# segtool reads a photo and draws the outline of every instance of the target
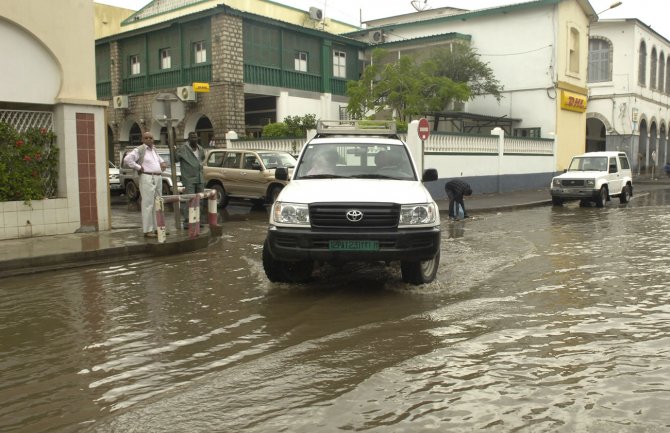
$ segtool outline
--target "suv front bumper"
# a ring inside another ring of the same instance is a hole
[[[551,196],[553,197],[560,198],[565,200],[576,199],[582,199],[595,200],[598,196],[599,192],[600,191],[592,188],[551,188]]]
[[[268,231],[267,244],[272,255],[276,260],[287,261],[316,260],[321,261],[393,261],[397,260],[420,261],[432,259],[438,252],[440,248],[441,234],[439,226],[427,228],[374,231],[369,230],[364,233],[353,231],[316,231],[309,229],[299,229],[271,226]],[[374,251],[340,250],[331,250],[328,242],[340,240],[353,241],[378,241],[379,249]]]

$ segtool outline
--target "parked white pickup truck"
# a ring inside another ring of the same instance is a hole
[[[618,197],[621,203],[627,203],[633,194],[632,170],[628,159],[624,152],[610,151],[591,152],[573,157],[569,167],[564,173],[552,179],[550,190],[553,204],[560,207],[567,200],[580,200],[581,204],[594,201],[597,207],[602,207],[614,197]]]

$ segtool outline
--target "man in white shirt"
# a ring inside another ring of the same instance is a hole
[[[142,222],[144,237],[156,237],[157,225],[155,211],[155,198],[162,195],[162,172],[166,169],[167,165],[163,159],[158,155],[155,148],[152,134],[146,131],[142,136],[143,144],[137,147],[127,154],[123,162],[129,167],[139,171],[141,202]]]

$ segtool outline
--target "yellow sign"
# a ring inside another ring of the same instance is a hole
[[[209,83],[193,82],[192,85],[194,92],[199,93],[207,93],[211,90],[210,89]]]
[[[567,110],[579,112],[585,112],[587,108],[587,97],[583,95],[563,90],[561,98],[561,108]]]

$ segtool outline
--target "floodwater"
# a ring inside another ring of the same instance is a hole
[[[379,265],[353,265],[319,268],[314,281],[305,285],[269,284],[262,271],[261,253],[267,219],[265,210],[227,214],[223,238],[207,250],[179,256],[2,279],[0,291],[0,431],[59,432],[427,432],[517,432],[658,432],[670,430],[670,191],[637,194],[629,205],[610,204],[606,209],[550,206],[510,212],[483,214],[465,222],[443,222],[442,262],[437,281],[418,287],[402,284],[398,268]]]

